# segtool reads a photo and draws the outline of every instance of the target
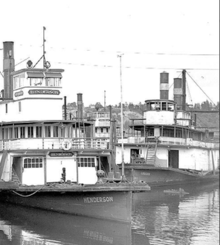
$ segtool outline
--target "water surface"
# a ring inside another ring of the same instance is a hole
[[[45,211],[26,208],[0,203],[0,245],[6,245],[10,244],[15,245],[68,245],[66,244],[87,245],[111,244],[120,245],[158,245],[162,244],[193,245],[212,245],[219,244],[219,185],[211,185],[198,187],[187,186],[183,189],[189,194],[181,194],[165,193],[164,190],[155,190],[145,193],[136,193],[133,197],[133,206],[132,223],[128,224],[70,215],[61,214]],[[174,189],[178,190],[178,186]]]

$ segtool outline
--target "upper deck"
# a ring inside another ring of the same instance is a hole
[[[11,74],[13,82],[12,92],[13,96],[11,99],[3,99],[0,103],[0,120],[4,122],[11,121],[18,121],[41,120],[62,120],[62,84],[61,82],[63,69],[43,69],[27,68],[29,69],[24,69],[13,72]]]
[[[147,125],[147,124],[166,125],[178,125],[192,127],[192,121],[191,114],[192,113],[181,110],[177,110],[177,107],[175,102],[171,100],[160,99],[157,99],[153,100],[147,100],[145,101],[146,105],[146,110],[144,113],[144,118],[143,123]]]

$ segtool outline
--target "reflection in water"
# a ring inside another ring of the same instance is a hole
[[[134,209],[132,231],[133,244],[156,244],[201,245],[212,245],[219,244],[219,185],[211,186],[207,186],[194,189],[191,187],[184,188],[188,195],[170,194],[164,193],[163,190],[151,192],[149,195],[139,193],[134,196]]]
[[[19,207],[12,205],[0,204],[0,244],[7,245],[65,245],[69,244],[80,245],[144,245],[160,244],[195,245],[212,245],[219,244],[219,186],[207,186],[194,189],[192,187],[184,188],[188,195],[174,194],[166,193],[162,190],[134,194],[133,203],[133,220],[131,225],[122,223],[62,214]]]
[[[73,244],[81,245],[116,244],[122,245],[127,244],[131,245],[131,226],[128,224],[117,222],[107,221],[71,215],[68,215],[20,207],[16,207],[15,205],[10,205],[0,204],[0,244],[32,245]]]

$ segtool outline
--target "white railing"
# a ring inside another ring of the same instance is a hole
[[[219,148],[219,143],[197,141],[190,138],[185,139],[181,138],[165,137],[159,137],[158,140],[159,144],[166,145],[175,145],[190,146],[206,148]],[[123,140],[123,141],[126,145],[126,143],[135,144],[139,143],[146,144],[153,141],[150,141],[150,138],[146,138],[146,143],[144,137],[129,137]],[[119,138],[118,143],[122,143],[120,139]]]
[[[41,138],[39,139],[34,138],[30,139],[22,139],[10,140],[0,141],[0,150],[13,150],[34,149],[63,149],[64,145],[65,141],[66,142],[70,145],[69,149],[108,149],[108,145],[109,145],[106,139],[102,139],[96,138],[98,139],[84,138],[74,138],[76,139],[68,138]]]
[[[206,148],[217,148],[219,147],[219,143],[206,142],[198,141],[194,140],[190,138],[185,139],[179,138],[163,137],[159,137],[159,142],[160,144],[169,145],[167,144],[173,145],[177,145],[190,146]]]

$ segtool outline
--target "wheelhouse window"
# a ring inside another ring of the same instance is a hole
[[[43,82],[43,79],[41,78],[30,78],[30,86],[41,86]]]
[[[46,86],[57,87],[59,87],[61,83],[61,79],[59,78],[46,78],[45,82],[46,84]]]

